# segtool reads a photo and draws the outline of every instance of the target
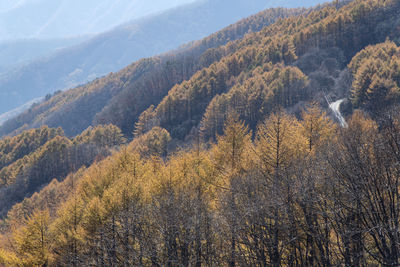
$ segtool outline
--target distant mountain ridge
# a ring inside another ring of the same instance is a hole
[[[41,97],[42,98],[37,98],[32,100],[21,106],[15,109],[2,114],[0,114],[0,126],[6,121],[18,115],[28,109],[33,105],[41,102],[45,99]]]
[[[21,39],[17,40],[7,41],[0,42],[0,72],[5,72],[22,64],[27,64],[39,58],[45,57],[53,54],[58,50],[66,48],[70,46],[79,44],[84,40],[90,38],[90,36],[82,36],[80,37],[71,38],[51,39]]]
[[[110,119],[111,114],[119,114],[119,118],[113,122],[123,129],[124,133],[130,134],[138,115],[152,104],[157,105],[174,85],[188,79],[199,70],[219,60],[226,53],[232,53],[220,47],[233,40],[239,39],[249,32],[258,32],[264,27],[282,18],[307,12],[305,9],[293,9],[289,10],[281,8],[269,9],[242,20],[208,37],[193,43],[179,50],[168,53],[161,56],[139,60],[118,72],[110,74],[85,85],[54,95],[44,102],[30,109],[19,116],[6,122],[0,129],[0,134],[4,135],[45,124],[51,127],[55,125],[62,126],[67,135],[75,135],[85,129],[96,120],[98,124],[105,118]],[[79,115],[79,120],[72,119]],[[128,115],[132,118],[123,118]]]
[[[116,71],[141,58],[148,57],[174,49],[187,42],[200,39],[228,25],[257,12],[269,6],[295,6],[300,4],[290,0],[277,0],[273,1],[259,0],[253,0],[249,1],[241,0],[228,1],[224,0],[210,1],[205,0],[174,9],[164,13],[126,24],[106,33],[99,35],[88,41],[74,47],[63,50],[50,57],[41,59],[24,66],[9,71],[0,75],[0,112],[5,112],[21,105],[35,98],[40,97],[58,90],[67,89],[92,80],[107,73]],[[304,5],[310,5],[321,1],[314,0],[300,3]]]
[[[22,38],[62,38],[82,35],[99,33],[112,28],[122,23],[173,7],[194,1],[195,0],[172,0],[168,1],[160,0],[152,0],[151,3],[141,0],[87,0],[83,1],[77,0],[33,0],[11,1],[3,0],[0,6],[0,40]]]

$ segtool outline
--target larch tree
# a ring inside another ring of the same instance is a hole
[[[49,229],[49,215],[48,211],[41,211],[34,213],[31,217],[27,219],[25,225],[16,232],[14,236],[14,240],[17,254],[21,265],[30,266],[40,266],[44,267],[49,265],[52,259],[50,251],[52,246],[53,242]]]
[[[223,135],[217,137],[217,144],[214,148],[213,155],[215,158],[215,166],[219,177],[217,182],[222,192],[223,201],[222,212],[226,219],[229,230],[227,234],[230,236],[230,243],[227,257],[229,266],[236,266],[237,260],[238,233],[237,224],[238,224],[237,217],[237,194],[241,193],[238,192],[234,185],[234,180],[239,179],[244,175],[249,167],[251,160],[251,151],[252,145],[251,138],[251,134],[245,124],[239,120],[237,115],[230,115],[226,121]]]
[[[255,142],[258,167],[263,178],[262,186],[264,190],[263,198],[268,208],[262,215],[262,221],[266,234],[264,241],[266,245],[266,253],[268,257],[266,264],[273,266],[280,266],[284,260],[282,252],[295,237],[288,235],[284,227],[290,225],[287,221],[293,218],[294,208],[294,197],[292,175],[290,171],[292,165],[298,154],[303,142],[300,134],[298,133],[299,129],[298,123],[296,119],[280,110],[268,118],[259,126]],[[284,241],[289,238],[288,242]]]

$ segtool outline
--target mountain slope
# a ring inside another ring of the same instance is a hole
[[[218,105],[213,98],[225,93],[224,98],[232,98],[231,88],[242,86],[242,82],[256,74],[274,70],[280,72],[279,68],[274,68],[273,64],[281,63],[294,66],[307,75],[309,82],[301,95],[292,96],[292,92],[285,92],[278,86],[273,90],[258,91],[255,96],[256,106],[250,103],[250,98],[239,95],[238,104],[242,105],[240,115],[249,117],[247,107],[253,107],[252,113],[262,112],[263,116],[271,110],[269,106],[273,103],[293,107],[300,101],[308,101],[313,95],[323,104],[323,94],[330,91],[343,96],[350,88],[346,66],[357,52],[367,45],[382,42],[388,37],[393,39],[398,33],[398,28],[390,25],[398,25],[397,14],[394,10],[364,8],[356,11],[346,10],[345,16],[339,12],[333,6],[313,13],[306,17],[298,17],[280,21],[272,26],[248,35],[243,39],[215,49],[211,49],[194,57],[187,57],[191,53],[173,55],[169,57],[153,58],[141,61],[122,71],[95,82],[59,95],[13,120],[10,121],[0,128],[2,134],[10,133],[14,130],[40,126],[45,123],[54,127],[62,126],[69,135],[77,134],[91,124],[116,124],[129,137],[132,133],[136,122],[142,125],[159,125],[167,129],[175,138],[184,139],[193,127],[198,127],[206,114],[207,108],[219,111],[219,124],[213,128],[221,130],[221,125],[229,110],[223,111],[223,105]],[[217,32],[211,39],[230,40],[229,36]],[[249,19],[268,18],[268,12]],[[140,119],[140,114],[147,109],[146,116]],[[365,16],[370,16],[369,23],[365,23]],[[284,85],[292,82],[283,80]],[[247,32],[247,28],[238,28]],[[264,99],[267,95],[270,99]],[[234,25],[231,30],[235,31]],[[201,43],[207,44],[206,40]]]
[[[250,125],[256,126],[260,120],[269,114],[275,105],[291,108],[302,101],[309,101],[319,94],[335,91],[336,83],[340,81],[340,74],[356,53],[368,45],[382,42],[389,37],[395,37],[399,35],[399,28],[390,26],[399,24],[396,2],[390,7],[374,10],[373,5],[368,7],[362,5],[356,8],[335,12],[335,7],[329,7],[307,18],[290,18],[265,28],[261,32],[250,35],[237,43],[235,51],[194,75],[191,79],[175,86],[154,110],[149,121],[158,121],[158,125],[168,130],[172,136],[182,139],[186,137],[194,127],[198,127],[208,108],[217,112],[211,115],[219,117],[217,128],[223,128],[221,124],[230,112],[229,108],[235,111]],[[271,84],[267,81],[262,85],[257,85],[258,90],[250,96],[246,96],[250,89],[245,87],[243,83],[251,78],[260,83],[268,79],[262,75],[271,71],[276,84]],[[224,104],[209,103],[214,99],[224,94],[226,100]],[[303,85],[301,72],[307,73],[310,83],[307,88]],[[105,116],[109,119],[117,121],[118,115],[109,117],[110,112],[102,112],[97,117]],[[314,65],[310,64],[309,52],[320,58]],[[298,70],[284,69],[285,65],[298,66]],[[325,58],[320,54],[327,54]]]
[[[133,64],[116,74],[111,74],[104,78],[55,96],[49,100],[5,124],[1,131],[3,135],[9,133],[21,127],[30,127],[43,123],[49,125],[62,125],[68,135],[76,134],[91,125],[96,114],[109,104],[111,99],[115,97],[114,103],[119,103],[118,96],[119,92],[133,93],[138,96],[137,102],[139,106],[130,105],[131,111],[137,116],[151,104],[157,104],[173,85],[191,77],[194,72],[212,63],[223,55],[223,51],[208,49],[225,44],[229,41],[240,38],[249,31],[256,31],[280,18],[298,14],[305,10],[291,10],[278,9],[274,10],[268,10],[244,20],[221,31],[201,41],[195,42],[187,47],[169,55],[142,60]],[[125,132],[131,131],[133,127],[133,122],[123,127]],[[78,121],[72,118],[79,114],[80,118]],[[123,103],[120,107],[126,107]],[[126,98],[122,101],[130,100]],[[124,114],[130,112],[126,110]]]
[[[107,73],[116,71],[141,58],[147,57],[166,52],[188,42],[202,38],[242,18],[255,13],[267,7],[280,4],[287,5],[295,5],[291,0],[279,1],[251,0],[253,1],[237,0],[233,1],[219,0],[213,1],[207,0],[177,8],[168,12],[132,22],[105,33],[77,46],[59,52],[52,56],[44,58],[18,68],[0,74],[0,112],[4,112],[21,105],[35,98],[60,90],[67,89],[92,80]]]
[[[64,134],[61,128],[53,129],[46,127],[28,131],[11,138],[6,138],[0,141],[0,210],[0,217],[4,217],[12,206],[17,203],[22,201],[25,197],[30,196],[56,177],[61,181],[70,173],[75,171],[84,166],[89,166],[96,160],[110,155],[115,146],[119,146],[125,142],[117,127],[109,125],[95,128],[89,128],[80,135],[74,139],[68,139]]]

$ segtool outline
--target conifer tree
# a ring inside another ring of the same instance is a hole
[[[31,217],[26,220],[25,225],[16,232],[13,237],[14,239],[17,254],[21,265],[30,266],[48,266],[52,260],[50,251],[52,247],[53,242],[52,237],[49,230],[49,215],[48,211],[41,211],[34,213]]]
[[[251,135],[248,129],[243,122],[239,121],[238,117],[236,114],[229,116],[225,124],[224,134],[217,137],[217,144],[215,147],[214,155],[216,160],[216,167],[220,175],[220,184],[224,191],[225,190],[229,197],[224,201],[228,202],[225,204],[228,211],[226,217],[229,229],[230,242],[228,259],[229,266],[235,266],[237,261],[237,255],[238,237],[237,228],[238,224],[237,219],[237,194],[236,189],[233,184],[234,179],[240,178],[246,171],[249,166],[246,164],[252,159],[249,159],[249,153],[252,146],[251,141]]]

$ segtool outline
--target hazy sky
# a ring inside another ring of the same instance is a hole
[[[124,22],[183,4],[192,2],[195,0],[0,0],[0,40],[22,38],[57,38],[88,34],[98,33],[104,31]]]

